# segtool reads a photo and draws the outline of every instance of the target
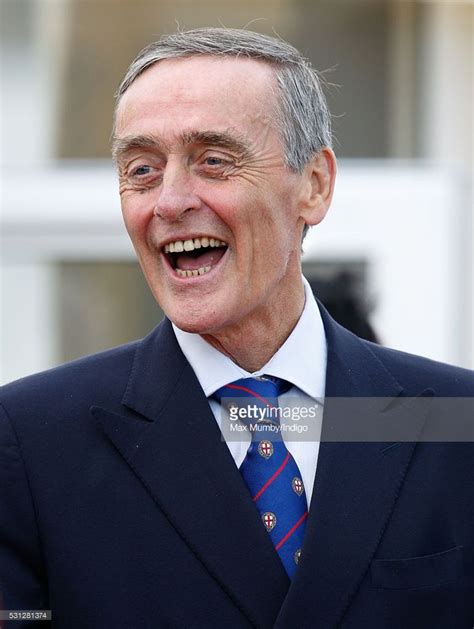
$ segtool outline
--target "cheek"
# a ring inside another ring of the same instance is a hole
[[[153,209],[148,209],[142,204],[135,202],[128,198],[126,201],[122,201],[122,214],[127,231],[132,239],[139,239],[144,238],[149,224],[153,217]]]
[[[207,199],[203,198],[203,200],[229,229],[237,240],[237,246],[242,238],[245,241],[253,239],[253,235],[262,229],[262,220],[266,221],[263,210],[266,202],[264,198],[258,190],[242,190],[237,186],[232,187],[230,185],[226,190],[213,195]]]

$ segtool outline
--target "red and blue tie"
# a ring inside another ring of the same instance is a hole
[[[247,411],[239,412],[239,418],[251,432],[252,440],[240,470],[267,531],[290,578],[292,578],[299,562],[308,512],[305,492],[300,472],[294,459],[287,449],[281,436],[278,396],[291,387],[288,382],[271,376],[240,379],[217,390],[212,397],[228,408],[234,405]]]

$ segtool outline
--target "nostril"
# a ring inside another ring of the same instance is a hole
[[[169,210],[163,209],[160,211],[159,205],[156,205],[153,210],[153,214],[154,216],[163,220],[167,218],[166,215],[169,214]],[[186,214],[190,212],[196,208],[190,207],[181,211],[175,212],[174,220],[179,220]]]
[[[182,213],[186,212],[186,210],[178,211],[174,208],[168,207],[164,204],[156,205],[153,211],[154,216],[155,216],[162,220],[175,220],[179,218]]]

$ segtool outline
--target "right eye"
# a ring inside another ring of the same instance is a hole
[[[132,170],[130,174],[132,175],[130,176],[137,176],[139,177],[148,175],[151,171],[151,167],[147,165],[140,165]]]
[[[129,166],[127,178],[130,184],[137,187],[152,187],[160,183],[162,175],[162,168],[148,164],[141,164],[133,165],[133,164]]]

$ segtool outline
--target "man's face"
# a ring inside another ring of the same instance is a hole
[[[232,326],[263,320],[279,300],[289,300],[300,281],[299,257],[301,234],[304,222],[299,209],[303,177],[292,172],[284,165],[282,141],[273,121],[276,85],[271,69],[258,61],[234,58],[194,57],[159,62],[140,75],[123,96],[117,110],[116,131],[121,201],[125,223],[152,292],[168,317],[183,330],[211,335]]]

